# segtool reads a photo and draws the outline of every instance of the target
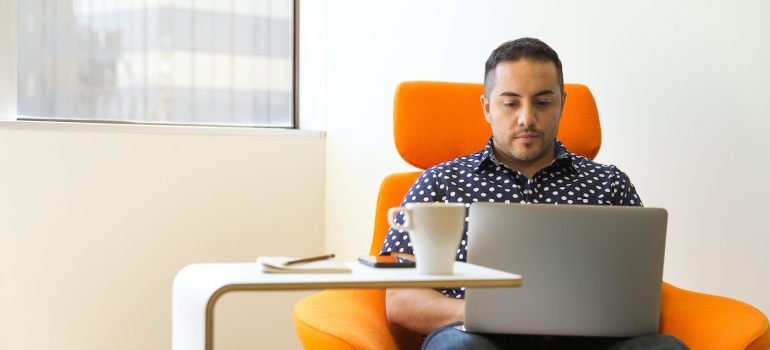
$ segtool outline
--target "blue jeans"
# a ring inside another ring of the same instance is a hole
[[[488,350],[502,349],[545,350],[578,349],[627,350],[685,350],[689,349],[685,344],[675,337],[664,334],[657,334],[632,338],[584,337],[493,334],[468,333],[453,328],[463,323],[458,322],[436,329],[426,337],[422,347],[423,350],[432,349],[481,349]]]

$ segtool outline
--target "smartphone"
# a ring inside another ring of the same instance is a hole
[[[415,267],[415,261],[403,257],[397,256],[359,256],[358,260],[363,264],[374,267],[393,268],[404,268]]]

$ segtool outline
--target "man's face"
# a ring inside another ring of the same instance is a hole
[[[496,66],[494,85],[489,97],[482,95],[481,100],[486,119],[491,125],[493,136],[495,155],[499,160],[517,170],[537,166],[541,168],[549,164],[555,156],[553,145],[558,129],[559,122],[563,109],[566,93],[562,94],[558,82],[556,68],[554,63],[525,59],[512,62],[501,62]]]

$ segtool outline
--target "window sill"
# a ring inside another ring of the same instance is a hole
[[[29,121],[0,121],[0,129],[12,129],[58,131],[93,132],[114,132],[160,134],[185,134],[262,136],[325,137],[325,131],[274,128],[239,127],[191,126],[161,125],[134,125],[76,122]]]

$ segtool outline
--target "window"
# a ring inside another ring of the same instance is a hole
[[[18,0],[18,34],[18,119],[118,122],[161,124],[296,127],[296,18],[297,4],[294,0]]]

